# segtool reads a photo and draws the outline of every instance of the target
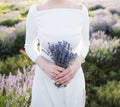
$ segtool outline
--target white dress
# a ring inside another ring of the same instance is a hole
[[[36,4],[33,4],[30,8],[27,16],[26,23],[26,36],[25,45],[24,47],[27,54],[34,63],[35,59],[40,55],[42,55],[47,59],[52,61],[49,56],[46,55],[41,49],[47,49],[48,47],[48,42],[51,42],[56,43],[54,42],[65,40],[69,42],[74,51],[81,55],[85,58],[86,57],[89,50],[90,41],[89,40],[89,20],[88,11],[86,6],[82,4],[84,8],[80,9],[67,8],[55,8],[44,10],[37,11],[36,6]],[[32,91],[31,107],[85,107],[85,95],[86,97],[85,82],[84,74],[82,68],[81,66],[74,77],[67,86],[68,87],[57,88],[54,84],[55,82],[47,76],[47,75],[37,64],[36,66],[35,73],[33,82]],[[39,50],[38,52],[37,44],[38,42],[38,38],[40,42],[40,52]]]

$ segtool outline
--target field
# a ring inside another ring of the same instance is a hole
[[[120,107],[120,4],[120,0],[81,0],[81,2],[85,4],[88,8],[90,20],[90,50],[86,58],[86,62],[82,65],[84,71],[86,82],[86,107]],[[29,8],[32,4],[37,2],[41,2],[43,0],[0,0],[0,107],[30,107],[31,99],[31,91],[34,75],[34,69],[35,65],[34,64],[27,55],[24,49],[25,37],[25,30],[26,16],[28,12]],[[76,0],[77,3],[80,0]]]

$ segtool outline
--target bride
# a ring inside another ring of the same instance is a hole
[[[87,7],[83,4],[82,3],[78,4],[72,1],[68,0],[49,0],[45,2],[33,4],[30,8],[26,19],[26,32],[25,47],[24,47],[27,54],[30,58],[35,64],[36,65],[35,72],[32,89],[32,92],[31,107],[85,107],[85,95],[86,97],[85,80],[84,75],[81,64],[85,62],[85,59],[89,50],[90,43],[89,38],[89,20],[88,11]],[[55,65],[51,58],[41,50],[42,49],[47,49],[48,45],[48,42],[52,42],[54,43],[61,40],[64,40],[70,43],[71,47],[72,47],[73,51],[77,53],[77,56],[70,66],[69,65],[66,69],[59,66]],[[55,86],[55,82],[62,85],[68,85],[65,87],[61,87],[59,88]],[[37,47],[38,42],[40,43],[40,50],[38,50],[38,45]]]

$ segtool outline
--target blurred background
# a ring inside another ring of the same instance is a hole
[[[81,2],[85,4],[88,8],[90,19],[90,42],[91,40],[90,50],[86,58],[86,62],[82,65],[84,71],[86,83],[86,107],[120,107],[120,0],[73,0],[76,2]],[[42,0],[0,0],[0,107],[29,107],[31,102],[31,89],[34,76],[34,64],[27,55],[24,50],[25,36],[25,24],[26,16],[31,5],[37,2],[45,2]]]

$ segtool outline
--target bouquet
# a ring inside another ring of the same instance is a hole
[[[55,44],[49,43],[48,44],[48,50],[41,49],[43,50],[41,51],[43,51],[48,55],[51,57],[51,58],[55,63],[57,65],[64,68],[67,68],[68,66],[71,62],[72,61],[76,58],[77,54],[72,52],[72,48],[70,47],[70,43],[67,43],[69,42],[62,40],[64,41],[58,41],[58,43],[53,43]],[[56,84],[56,83],[54,84],[58,87],[62,87],[62,85],[60,84]],[[64,87],[66,86],[65,84]]]

